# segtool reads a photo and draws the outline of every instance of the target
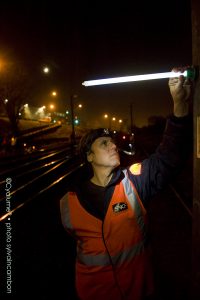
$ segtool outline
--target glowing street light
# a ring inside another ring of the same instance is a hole
[[[75,133],[75,128],[74,123],[75,125],[74,119],[75,121],[74,110],[74,102],[75,100],[78,96],[75,94],[74,94],[70,96],[70,100],[71,116],[71,123],[72,129],[71,136],[71,140],[72,152],[73,150],[73,146],[74,146],[76,142]]]
[[[110,123],[115,122],[117,121],[117,118],[115,116],[113,117],[110,116],[109,118],[109,115],[107,113],[103,115],[103,118],[108,120],[108,127],[111,131],[112,124]],[[122,119],[119,119],[118,122],[121,123],[122,123]]]
[[[51,110],[55,108],[55,105],[54,104],[50,104],[49,107]]]
[[[49,67],[45,66],[43,69],[43,72],[46,74],[48,74],[50,70],[49,71]]]
[[[51,96],[56,97],[57,96],[57,92],[56,91],[52,91],[51,94]]]
[[[110,128],[110,120],[108,114],[103,114],[105,115],[102,117],[105,117],[103,118],[108,120],[108,128]],[[107,126],[107,125],[106,124],[106,126]]]

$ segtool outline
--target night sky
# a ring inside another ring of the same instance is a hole
[[[35,91],[30,96],[29,102],[35,105],[46,105],[49,100],[47,96],[49,90],[56,89],[58,93],[57,100],[53,100],[59,112],[69,107],[70,94],[78,94],[77,103],[80,102],[84,105],[80,116],[92,126],[104,125],[102,121],[104,112],[130,122],[130,104],[133,104],[133,118],[136,125],[141,126],[146,125],[149,116],[156,115],[165,117],[172,112],[172,101],[169,94],[167,83],[167,79],[93,87],[82,87],[82,81],[110,77],[164,72],[168,72],[175,66],[188,65],[192,64],[191,19],[190,0],[182,0],[160,1],[159,5],[156,1],[112,1],[42,1],[30,1],[1,1],[0,8],[0,56],[9,53],[23,60],[30,70],[35,83]],[[51,74],[45,78],[41,71],[45,64],[51,68]]]

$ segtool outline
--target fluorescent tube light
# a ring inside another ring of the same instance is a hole
[[[137,81],[149,80],[156,79],[168,78],[179,77],[180,75],[187,76],[187,69],[186,71],[182,73],[180,72],[170,72],[160,73],[141,75],[127,76],[121,77],[109,78],[105,79],[101,79],[85,81],[81,84],[87,87],[88,86],[92,86],[109,84],[120,83],[130,82]]]

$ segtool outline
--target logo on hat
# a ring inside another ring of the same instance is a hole
[[[108,129],[105,129],[103,130],[104,134],[109,135],[110,133]]]

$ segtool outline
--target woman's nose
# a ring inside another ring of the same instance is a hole
[[[115,143],[111,141],[110,144],[110,148],[114,149],[118,148],[117,147]]]

